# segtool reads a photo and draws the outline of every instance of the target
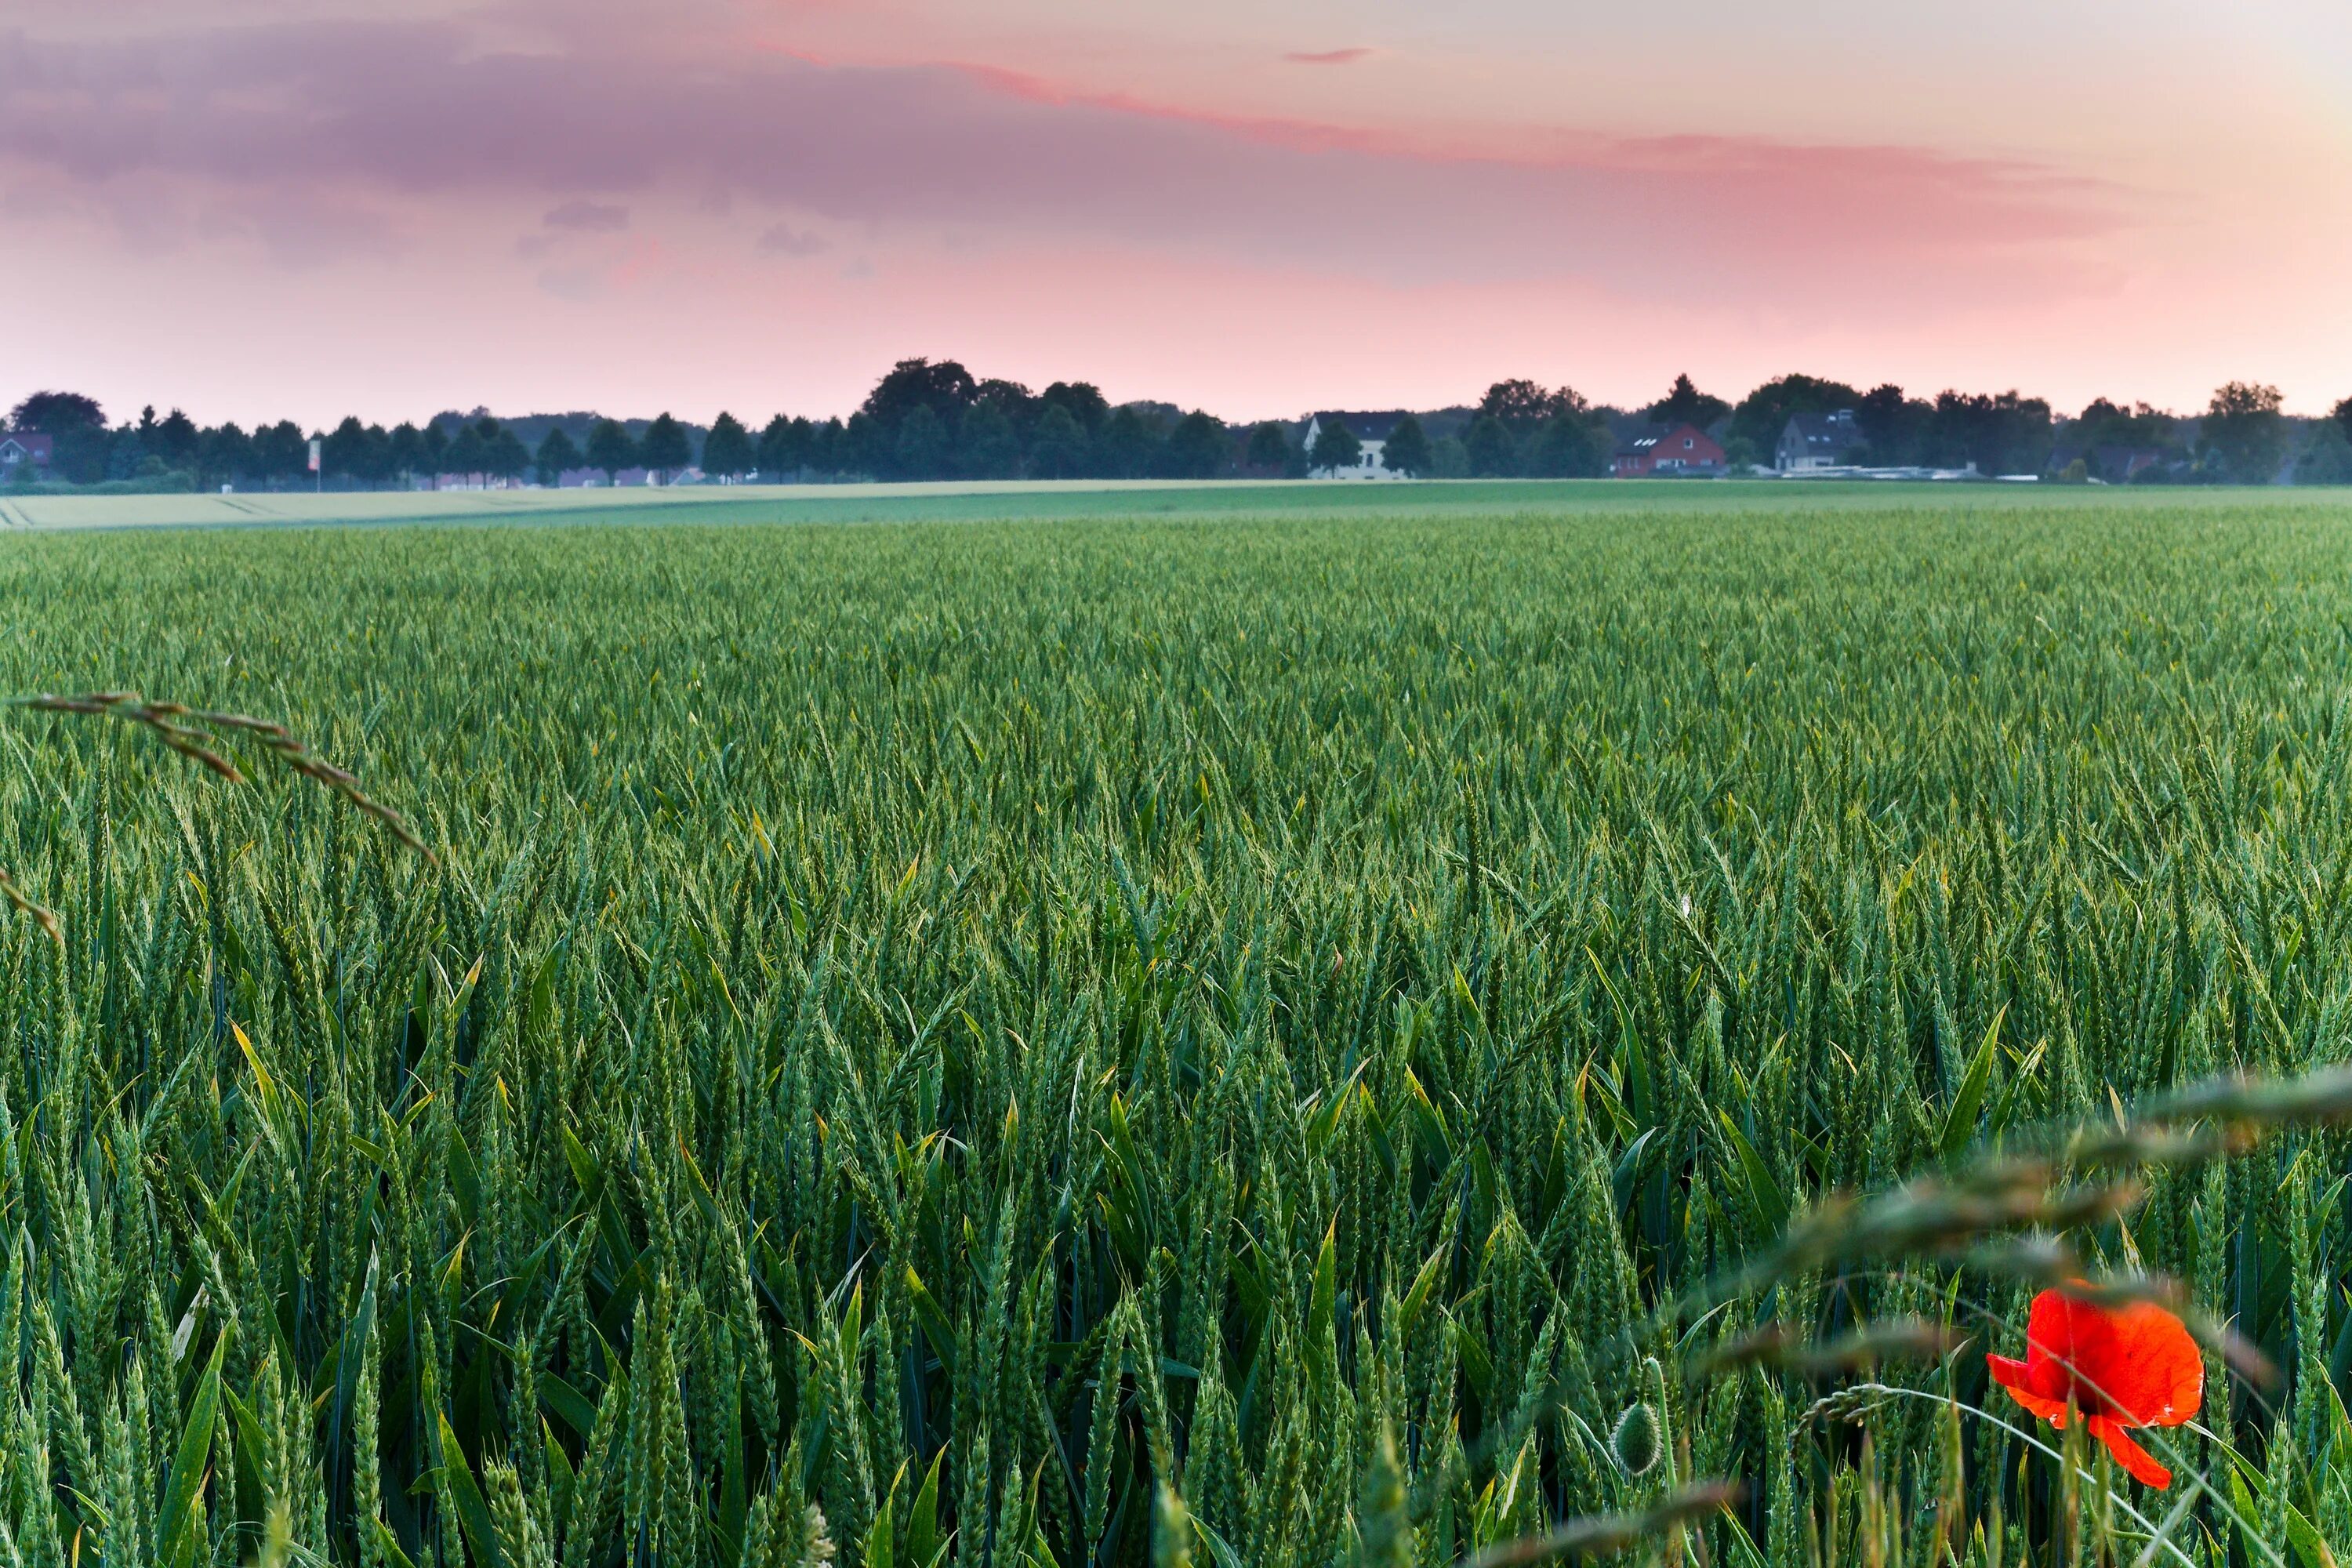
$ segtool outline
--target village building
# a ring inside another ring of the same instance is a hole
[[[1694,424],[1686,423],[1668,429],[1655,430],[1619,445],[1612,459],[1612,475],[1620,478],[1682,477],[1714,477],[1727,472],[1727,455],[1722,446]]]
[[[49,435],[37,432],[20,432],[10,434],[0,434],[0,477],[12,477],[21,472],[42,473],[49,468],[53,453],[53,440]]]
[[[1852,409],[1825,413],[1800,414],[1790,416],[1775,448],[1775,467],[1783,473],[1848,467],[1864,441]]]
[[[1310,416],[1303,437],[1303,449],[1311,455],[1320,432],[1339,423],[1358,437],[1360,448],[1357,464],[1341,469],[1312,468],[1313,477],[1329,479],[1399,479],[1410,477],[1387,468],[1382,458],[1386,442],[1398,425],[1408,416],[1404,410],[1380,412],[1323,411]]]

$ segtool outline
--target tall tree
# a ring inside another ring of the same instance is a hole
[[[1430,472],[1433,462],[1433,447],[1418,418],[1407,414],[1391,430],[1383,447],[1382,458],[1386,468],[1417,478],[1423,477]]]
[[[1342,470],[1355,468],[1360,465],[1361,441],[1342,420],[1335,418],[1319,426],[1308,454],[1312,469],[1327,476],[1334,476]]]
[[[422,432],[414,424],[404,421],[393,427],[390,433],[387,457],[392,474],[404,483],[413,485],[415,479],[425,468],[425,451]]]
[[[739,479],[756,464],[756,452],[752,439],[745,426],[730,413],[722,411],[714,421],[704,441],[701,466],[707,474],[730,480]]]
[[[79,394],[57,391],[38,391],[23,399],[10,411],[9,425],[16,431],[48,434],[55,437],[75,429],[102,429],[106,426],[102,408],[96,400]]]
[[[1528,443],[1526,463],[1528,472],[1548,478],[1593,478],[1607,474],[1614,445],[1605,421],[1590,412],[1559,412],[1545,421]]]
[[[534,455],[534,467],[537,479],[541,485],[551,488],[560,485],[563,473],[583,466],[583,457],[578,447],[561,425],[551,425]]]
[[[487,470],[500,480],[510,483],[519,481],[532,465],[532,453],[512,429],[501,428],[486,441]]]
[[[1141,478],[1150,473],[1164,441],[1156,418],[1148,418],[1132,405],[1120,405],[1105,423],[1097,442],[1102,468],[1115,478]]]
[[[692,459],[690,438],[682,425],[666,411],[650,422],[640,442],[640,454],[645,466],[666,482],[678,471],[688,466]]]
[[[241,427],[234,422],[229,422],[203,433],[198,448],[198,471],[201,480],[207,488],[231,483],[250,472],[253,466],[254,451],[252,442]]]
[[[201,436],[197,425],[182,410],[175,406],[142,441],[148,449],[160,454],[172,468],[189,470],[196,464]]]
[[[469,486],[486,480],[490,471],[489,442],[477,424],[462,424],[450,441],[444,461],[448,470],[461,477]]]
[[[772,482],[795,479],[810,461],[810,424],[805,418],[789,418],[780,414],[773,416],[760,435],[756,453],[756,465],[763,480]]]
[[[1667,395],[1648,407],[1644,412],[1651,423],[1673,426],[1687,423],[1705,430],[1731,411],[1732,405],[1721,398],[1699,391],[1686,373],[1676,376]]]
[[[1483,478],[1507,477],[1517,472],[1517,446],[1509,428],[1499,416],[1483,413],[1467,426],[1462,438],[1470,474]]]
[[[1171,478],[1206,479],[1223,473],[1232,462],[1232,442],[1222,421],[1204,412],[1196,410],[1180,419],[1171,435],[1166,450],[1165,468]]]
[[[918,404],[899,420],[890,453],[890,470],[896,478],[913,480],[937,479],[944,473],[949,454],[949,440],[945,425],[929,405]]]
[[[1538,383],[1521,378],[1496,383],[1488,388],[1478,407],[1478,416],[1497,419],[1515,437],[1529,435],[1546,420],[1564,413],[1581,413],[1588,407],[1584,399],[1571,388],[1547,389]]]
[[[1034,476],[1048,479],[1066,479],[1084,471],[1087,450],[1087,432],[1068,407],[1061,403],[1048,403],[1039,416],[1031,444],[1030,467]]]
[[[2275,479],[2287,454],[2291,433],[2283,412],[2283,398],[2277,387],[2231,381],[2215,391],[2199,427],[2199,446],[2210,467],[2218,466],[2220,476],[2232,482],[2266,485]]]
[[[1013,418],[1001,398],[976,402],[963,412],[958,432],[956,467],[966,476],[981,479],[1007,479],[1017,475],[1022,454]]]
[[[2352,397],[2347,397],[2336,404],[2331,411],[2330,417],[2342,427],[2348,437],[2352,437]]]
[[[1897,467],[1919,464],[1925,457],[1924,447],[1934,416],[1934,407],[1923,401],[1908,398],[1900,386],[1885,383],[1866,394],[1854,405],[1855,424],[1868,446],[1862,458],[1875,466]]]
[[[1286,430],[1280,423],[1265,420],[1255,426],[1251,432],[1245,453],[1245,460],[1252,468],[1287,470],[1294,450]]]
[[[589,467],[603,471],[608,484],[616,483],[620,471],[637,466],[639,461],[636,447],[625,427],[616,419],[604,418],[591,429],[584,454]]]

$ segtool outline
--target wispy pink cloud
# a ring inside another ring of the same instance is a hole
[[[1349,47],[1321,51],[1287,51],[1281,57],[1286,63],[1308,66],[1343,66],[1355,64],[1370,57],[1375,51],[1364,47]]]

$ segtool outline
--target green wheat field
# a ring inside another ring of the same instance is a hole
[[[114,692],[279,721],[412,826],[431,858],[234,730],[206,743],[251,779],[233,784],[115,716],[0,709],[0,865],[26,910],[0,912],[0,1563],[1077,1568],[1610,1561],[1703,1564],[2328,1564],[2352,1542],[2351,1137],[2284,1094],[2166,1100],[2231,1071],[2290,1079],[2352,1059],[2352,504],[2331,496],[1754,487],[1265,492],[733,502],[598,523],[0,533],[0,692]],[[2213,1345],[2199,1422],[2138,1435],[2178,1475],[2157,1493],[1988,1387],[1983,1352],[2021,1355],[2028,1299],[2072,1272],[2166,1276]]]

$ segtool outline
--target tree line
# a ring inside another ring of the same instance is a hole
[[[110,426],[97,400],[71,392],[36,392],[10,411],[9,428],[50,437],[47,479],[80,486],[287,488],[316,482],[344,488],[649,478],[660,483],[695,468],[711,480],[1294,478],[1357,467],[1363,437],[1342,420],[1324,420],[1310,451],[1293,423],[1231,424],[1207,412],[1148,403],[1112,404],[1092,383],[1056,381],[1039,393],[1011,380],[977,378],[957,361],[916,358],[896,363],[847,419],[777,416],[757,430],[726,412],[699,430],[666,413],[635,427],[604,416],[537,417],[534,441],[487,413],[384,426],[352,417],[308,435],[295,421],[201,427],[178,409]],[[1861,442],[1845,458],[1855,464],[2090,477],[2105,453],[2127,452],[2136,482],[2352,482],[2352,397],[2318,421],[2290,419],[2274,387],[2231,382],[2191,417],[2099,398],[2071,417],[2017,392],[1916,396],[1891,384],[1865,390],[1836,381],[1794,374],[1765,383],[1736,404],[1702,391],[1685,374],[1658,401],[1631,411],[1593,404],[1574,390],[1519,378],[1495,383],[1477,404],[1404,416],[1386,433],[1384,466],[1415,477],[1575,478],[1606,475],[1619,443],[1636,432],[1694,425],[1720,439],[1733,470],[1770,463],[1782,431],[1794,415],[1851,411]],[[318,475],[309,467],[311,440],[321,447]]]

